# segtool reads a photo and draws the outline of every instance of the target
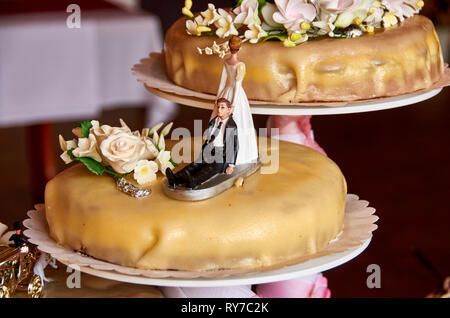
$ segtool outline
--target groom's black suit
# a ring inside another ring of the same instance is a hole
[[[220,133],[221,127],[214,129],[218,117],[216,115],[209,123],[205,142],[202,147],[202,153],[199,158],[178,172],[174,176],[174,184],[177,185],[185,184],[189,187],[194,188],[206,181],[218,173],[224,173],[229,166],[236,163],[237,154],[239,149],[236,124],[230,115],[223,130],[223,147],[214,145],[214,141]]]

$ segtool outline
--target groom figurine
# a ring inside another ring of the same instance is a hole
[[[194,189],[212,177],[219,173],[232,174],[236,160],[239,147],[237,135],[237,128],[236,124],[231,116],[233,109],[230,102],[224,98],[219,98],[216,103],[217,111],[217,116],[212,119],[209,124],[205,141],[202,147],[201,157],[178,172],[175,175],[170,168],[166,168],[166,176],[171,187],[184,185],[188,188]]]

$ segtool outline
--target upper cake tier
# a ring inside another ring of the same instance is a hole
[[[424,16],[417,15],[407,19],[394,28],[378,29],[372,34],[365,33],[362,37],[342,39],[325,37],[308,41],[292,48],[285,47],[277,41],[260,42],[256,44],[244,43],[238,57],[246,66],[246,74],[243,85],[249,99],[267,101],[278,103],[293,103],[327,101],[350,101],[400,95],[428,88],[442,77],[444,66],[441,47],[432,22]],[[164,50],[166,67],[168,77],[178,85],[196,91],[215,95],[218,89],[223,60],[216,55],[199,54],[198,48],[210,47],[215,42],[220,43],[225,41],[215,36],[192,36],[186,33],[186,18],[180,18],[166,33]]]

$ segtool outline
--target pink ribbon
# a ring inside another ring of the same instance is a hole
[[[267,123],[267,128],[271,133],[271,137],[296,143],[304,145],[314,149],[325,155],[327,154],[325,152],[314,139],[313,131],[311,125],[310,121],[312,116],[302,115],[304,116],[270,116]],[[278,128],[278,134],[275,130],[272,134],[271,129],[274,128]]]
[[[330,298],[331,293],[327,286],[327,279],[321,273],[313,275],[285,281],[256,285],[256,294],[250,285],[243,286],[221,287],[184,288],[178,287],[160,287],[165,297],[174,298]]]

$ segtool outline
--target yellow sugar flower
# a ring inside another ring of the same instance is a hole
[[[183,9],[182,7],[182,14],[187,16],[191,18],[195,17],[194,16],[190,9],[192,8],[192,0],[185,0],[185,5]]]

